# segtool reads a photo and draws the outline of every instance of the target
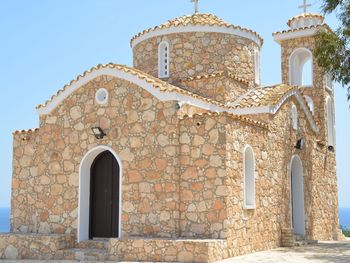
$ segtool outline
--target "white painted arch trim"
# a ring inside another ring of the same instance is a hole
[[[241,37],[246,38],[256,43],[260,48],[262,45],[262,41],[255,33],[247,31],[232,27],[209,26],[207,25],[191,25],[187,26],[179,26],[167,28],[156,29],[145,33],[137,37],[131,41],[131,47],[133,48],[140,43],[148,39],[164,35],[179,33],[207,32],[210,33],[220,33],[234,35]]]
[[[119,218],[118,220],[119,236],[120,239],[121,235],[122,195],[122,161],[112,148],[104,145],[99,145],[89,150],[85,155],[82,160],[80,164],[79,171],[79,190],[78,213],[78,232],[77,230],[78,238],[78,242],[90,239],[89,238],[89,222],[90,200],[90,169],[92,164],[97,156],[101,153],[105,151],[109,151],[115,157],[118,162],[119,166]]]
[[[209,103],[188,95],[181,94],[174,92],[163,92],[156,88],[150,83],[134,74],[115,68],[101,68],[88,73],[83,77],[73,83],[63,91],[59,95],[55,97],[43,107],[38,109],[37,112],[40,115],[45,115],[49,114],[66,98],[80,87],[100,76],[107,75],[128,81],[144,89],[161,101],[178,101],[182,103],[191,105],[213,112],[219,112],[217,113],[226,112],[238,115],[260,114],[264,113],[275,114],[278,110],[289,97],[295,95],[305,112],[312,127],[315,132],[319,131],[312,116],[309,112],[308,108],[300,94],[300,93],[294,90],[286,94],[276,105],[236,109],[230,109]]]

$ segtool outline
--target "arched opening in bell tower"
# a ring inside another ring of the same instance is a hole
[[[294,50],[289,59],[289,79],[290,85],[303,86],[312,86],[313,84],[313,65],[312,67],[313,60],[312,53],[309,49],[303,48],[299,48],[295,50]]]

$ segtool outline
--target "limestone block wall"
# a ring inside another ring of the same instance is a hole
[[[180,123],[180,162],[181,166],[180,175],[180,237],[190,237],[227,238],[226,211],[226,198],[229,190],[226,185],[226,144],[225,115],[217,115],[211,116],[206,114],[202,116],[195,115],[191,118],[185,118]]]
[[[12,182],[11,215],[11,231],[16,232],[35,232],[38,230],[37,225],[37,214],[33,211],[32,207],[36,205],[35,200],[35,193],[45,190],[43,188],[36,185],[38,179],[37,178],[38,173],[36,164],[36,155],[37,149],[36,144],[38,140],[38,131],[36,130],[17,133],[13,133],[13,173]]]
[[[54,258],[55,253],[60,250],[71,247],[74,243],[73,236],[69,235],[52,235],[48,236],[35,234],[12,234],[0,234],[0,259],[8,259],[12,260],[21,259],[49,260]]]
[[[324,107],[325,99],[325,74],[323,70],[318,66],[317,61],[313,58],[312,65],[313,70],[312,72],[313,84],[313,88],[307,87],[302,89],[304,94],[310,96],[313,100],[315,109],[314,116],[316,122],[320,130],[321,135],[325,134],[325,128],[324,124],[325,116],[325,105]],[[283,40],[281,44],[282,52],[282,82],[286,84],[290,83],[289,79],[290,73],[289,61],[290,57],[294,50],[301,48],[305,48],[313,52],[315,45],[315,37],[305,37],[303,38],[298,38],[284,41]]]
[[[150,38],[136,45],[133,49],[133,63],[134,67],[152,75],[158,77],[158,45],[163,41],[169,42],[169,67],[170,77],[167,81],[171,82],[177,79],[192,77],[197,75],[210,74],[216,71],[224,70],[229,66],[240,78],[247,79],[253,83],[254,79],[254,50],[259,48],[253,41],[236,36],[220,33],[208,33],[199,32],[195,33],[179,33]]]
[[[229,256],[235,256],[271,248],[279,246],[281,214],[281,196],[282,180],[279,171],[276,167],[278,163],[271,158],[274,153],[269,150],[271,144],[277,143],[269,138],[267,129],[255,127],[243,126],[228,120],[227,127],[227,187],[232,190],[228,194],[227,199],[228,251]],[[247,210],[244,206],[244,162],[244,151],[247,144],[251,147],[254,153],[255,161],[255,174],[256,208]],[[270,170],[272,161],[275,168],[273,171]]]
[[[248,84],[242,82],[234,79],[230,77],[225,74],[221,75],[204,77],[199,79],[196,78],[178,83],[180,87],[191,92],[202,96],[208,98],[224,103],[231,102],[237,99],[245,93],[248,89]]]
[[[31,199],[12,203],[12,210],[18,220],[12,220],[12,228],[43,233],[76,233],[77,229],[78,196],[79,178],[79,166],[85,154],[91,149],[99,145],[107,145],[117,153],[122,161],[122,235],[126,236],[141,235],[171,237],[177,235],[179,213],[178,200],[178,186],[174,182],[178,182],[177,146],[176,131],[177,118],[175,114],[175,102],[162,103],[147,92],[131,83],[110,77],[104,76],[96,79],[81,87],[71,95],[49,115],[41,117],[39,130],[36,135],[33,158],[28,165],[38,168],[33,183],[33,189],[23,186],[17,191],[18,186],[14,184],[13,200],[21,199],[20,190],[24,194],[28,192]],[[109,91],[109,102],[105,105],[98,105],[95,100],[95,92],[102,87]],[[92,126],[100,126],[108,135],[102,140],[96,140],[91,131]],[[15,158],[15,167],[21,167],[20,161],[26,158],[21,149],[25,147],[24,143],[15,146],[15,152],[19,151],[19,157]],[[14,183],[22,176],[20,168],[14,171]],[[23,176],[27,181],[29,169]],[[23,208],[30,205],[32,211]],[[29,222],[22,222],[21,218],[25,219]]]
[[[328,240],[334,239],[337,235],[339,223],[338,222],[338,206],[337,185],[336,170],[335,153],[327,150],[327,125],[326,100],[327,96],[333,97],[332,93],[325,89],[326,85],[325,73],[317,64],[316,60],[313,58],[313,88],[306,87],[302,89],[303,94],[312,97],[314,104],[314,117],[317,125],[320,130],[312,142],[313,151],[310,153],[314,161],[310,166],[311,174],[308,180],[310,187],[310,201],[313,205],[309,207],[309,235],[315,239]],[[282,49],[282,78],[284,83],[289,83],[289,57],[296,48],[307,48],[312,52],[315,47],[315,37],[307,37],[283,41],[281,45]]]

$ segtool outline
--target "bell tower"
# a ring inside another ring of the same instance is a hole
[[[282,66],[282,83],[290,85],[299,86],[305,98],[317,124],[320,130],[319,139],[332,150],[335,146],[334,133],[334,107],[333,84],[329,74],[325,73],[323,69],[319,67],[313,55],[316,44],[316,34],[319,29],[327,30],[331,30],[329,26],[324,23],[324,18],[321,14],[308,13],[304,13],[289,19],[288,23],[289,29],[279,32],[273,33],[274,40],[281,45],[282,53]],[[302,7],[305,11],[308,6],[305,2]]]

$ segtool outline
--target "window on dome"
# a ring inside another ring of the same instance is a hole
[[[255,72],[255,83],[259,85],[260,85],[260,52],[257,50],[254,51],[254,56]]]
[[[169,76],[169,46],[168,42],[162,42],[159,44],[158,55],[158,77],[161,78],[168,78]]]

